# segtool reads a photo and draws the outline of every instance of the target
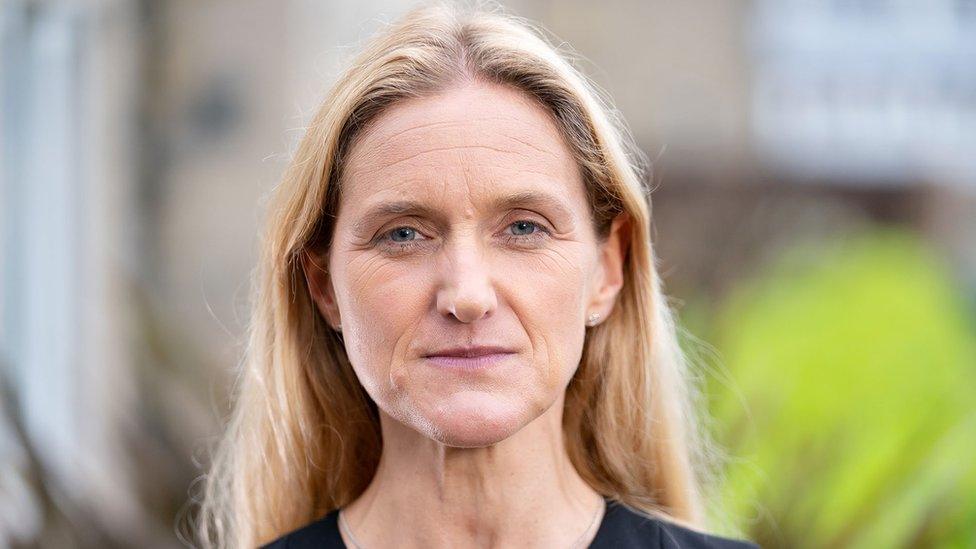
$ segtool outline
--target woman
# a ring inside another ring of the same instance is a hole
[[[207,482],[200,535],[203,545],[291,547],[743,547],[751,545],[698,532],[703,519],[699,469],[702,441],[692,414],[684,365],[649,242],[650,206],[639,152],[592,86],[527,23],[510,15],[437,5],[414,10],[373,40],[339,80],[313,120],[271,202],[246,364],[238,384],[234,413]]]

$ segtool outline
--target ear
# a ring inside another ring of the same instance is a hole
[[[600,247],[600,257],[595,285],[587,312],[594,312],[599,313],[601,319],[607,318],[612,310],[617,296],[623,285],[624,279],[623,266],[630,246],[631,234],[631,218],[626,212],[622,212],[613,219],[609,233],[607,237]]]
[[[328,272],[328,255],[316,253],[305,249],[301,255],[302,266],[310,293],[314,303],[320,312],[334,330],[342,322],[339,313],[330,276]]]

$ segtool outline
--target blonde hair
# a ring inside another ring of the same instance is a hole
[[[664,295],[651,244],[650,192],[644,180],[649,165],[604,93],[577,70],[568,54],[553,47],[539,28],[493,5],[466,7],[440,3],[415,8],[370,41],[333,87],[311,122],[269,203],[243,366],[234,386],[234,407],[205,483],[196,539],[205,547],[249,547],[266,543],[354,500],[372,479],[382,448],[377,409],[355,376],[340,339],[315,309],[302,268],[302,257],[311,250],[329,246],[340,190],[341,168],[351,142],[368,122],[400,99],[432,94],[467,78],[513,86],[539,102],[551,114],[573,150],[586,183],[595,229],[605,239],[613,218],[622,211],[630,216],[629,250],[624,267],[625,281],[611,317],[587,332],[581,362],[567,389],[563,421],[568,455],[582,478],[601,494],[641,511],[699,529],[703,520],[701,492],[704,438],[694,412],[695,396],[669,306]]]

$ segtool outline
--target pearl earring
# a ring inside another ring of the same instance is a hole
[[[587,325],[592,326],[594,326],[600,318],[600,314],[595,312],[589,315],[587,319]]]
[[[341,323],[337,324],[335,329],[338,331],[341,331]]]

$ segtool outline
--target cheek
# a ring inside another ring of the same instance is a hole
[[[507,286],[512,306],[531,342],[542,385],[562,388],[569,381],[580,360],[585,333],[583,320],[589,282],[589,267],[593,260],[582,243],[565,243],[563,245],[514,262],[509,269],[513,274]]]
[[[409,343],[414,337],[426,302],[422,285],[426,277],[416,269],[404,268],[385,258],[371,254],[350,254],[337,256],[341,263],[336,269],[336,294],[342,316],[343,338],[350,361],[364,386],[376,401],[391,390],[391,377],[397,375],[396,365],[400,363]]]

